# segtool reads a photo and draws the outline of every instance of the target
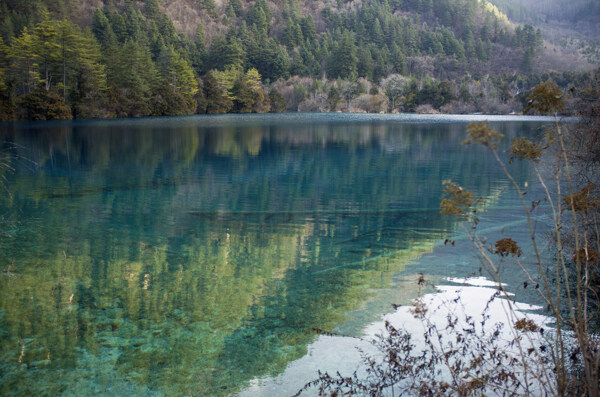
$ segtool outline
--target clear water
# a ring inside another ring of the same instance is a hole
[[[482,218],[489,230],[497,232],[513,225],[518,233],[523,219],[515,213],[516,201],[494,160],[484,148],[462,145],[466,124],[475,118],[390,115],[286,115],[282,116],[235,116],[72,122],[0,124],[0,141],[4,146],[2,157],[12,169],[1,169],[5,187],[0,196],[0,395],[19,395],[230,395],[245,389],[252,379],[280,375],[289,363],[303,356],[316,336],[315,329],[356,334],[375,318],[392,310],[391,302],[413,298],[417,292],[413,275],[422,271],[430,277],[466,276],[480,267],[467,244],[461,245],[456,221],[438,214],[443,180],[450,179],[473,191],[490,204]],[[538,134],[545,120],[495,117],[492,126],[508,136]],[[520,182],[533,179],[532,172],[522,163],[510,167]],[[458,238],[457,248],[442,247],[447,236]]]

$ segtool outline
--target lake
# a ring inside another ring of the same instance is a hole
[[[0,198],[0,395],[198,395],[223,396],[242,392],[257,380],[281,375],[290,364],[304,357],[320,331],[359,337],[370,323],[393,311],[392,304],[408,303],[420,293],[416,280],[420,271],[435,282],[451,276],[462,277],[478,273],[480,264],[455,219],[438,213],[443,181],[449,179],[476,193],[487,204],[480,227],[494,236],[510,232],[526,241],[519,205],[497,163],[485,148],[463,145],[466,124],[482,116],[353,115],[344,114],[213,116],[151,119],[0,124],[2,190]],[[513,136],[538,136],[548,118],[487,117],[508,143]],[[520,286],[522,275],[503,268],[504,279],[521,300],[536,301]],[[526,163],[516,162],[509,167],[521,184],[536,179]],[[445,238],[456,239],[456,246],[443,246]]]

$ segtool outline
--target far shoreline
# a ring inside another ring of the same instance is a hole
[[[483,114],[479,113],[461,114],[429,113],[375,113],[353,112],[283,112],[279,113],[232,113],[210,114],[196,114],[176,116],[151,116],[145,117],[111,118],[79,119],[1,121],[0,126],[39,125],[83,125],[91,123],[146,123],[151,122],[160,124],[164,122],[176,120],[180,121],[201,119],[210,122],[205,126],[218,125],[224,122],[242,121],[245,123],[255,121],[279,119],[283,122],[300,122],[312,118],[322,121],[326,117],[331,122],[358,122],[389,121],[407,123],[439,122],[448,123],[457,123],[485,121],[493,122],[520,121],[546,121],[551,122],[555,120],[553,116],[549,116],[514,114]],[[574,116],[559,116],[562,121],[576,121],[581,118]]]

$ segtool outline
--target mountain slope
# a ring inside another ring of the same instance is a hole
[[[339,109],[342,97],[350,110],[352,99],[362,94],[383,95],[392,75],[405,76],[403,110],[413,110],[422,103],[438,108],[455,101],[476,103],[476,87],[470,81],[487,79],[478,87],[501,102],[506,102],[510,96],[498,94],[503,85],[520,84],[518,75],[570,69],[575,63],[581,68],[581,59],[575,51],[568,57],[545,50],[541,31],[530,25],[514,25],[490,2],[483,0],[282,0],[278,1],[264,0],[143,0],[32,0],[25,6],[19,0],[0,0],[0,33],[5,44],[1,69],[5,109],[18,117],[26,110],[28,118],[49,113],[43,105],[47,101],[69,108],[74,117],[134,116],[229,111],[265,111],[282,98],[268,97],[264,88],[280,80],[277,91],[294,110],[312,94],[316,109]],[[45,88],[33,97],[31,92]],[[327,98],[317,97],[317,91]]]

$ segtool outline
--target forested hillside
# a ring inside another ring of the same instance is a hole
[[[354,1],[262,0],[251,1],[235,0],[81,0],[0,0],[0,115],[4,120],[71,118],[132,117],[202,113],[291,111],[392,111],[501,112],[520,111],[525,90],[550,77],[563,86],[583,87],[590,74],[566,72],[575,63],[586,65],[576,53],[566,60],[546,56],[542,31],[530,24],[514,25],[494,6],[486,0],[361,0]]]
[[[553,45],[559,48],[563,52],[576,51],[584,54],[588,60],[596,64],[600,63],[600,2],[596,0],[574,0],[567,3],[562,0],[489,0],[494,4],[514,22],[535,24],[540,27],[546,40]]]
[[[573,24],[584,23],[592,23],[596,24],[600,23],[600,3],[595,0],[572,0],[567,3],[563,0],[489,0],[494,4],[508,16],[512,20],[518,22],[556,21],[563,22],[568,22]]]

